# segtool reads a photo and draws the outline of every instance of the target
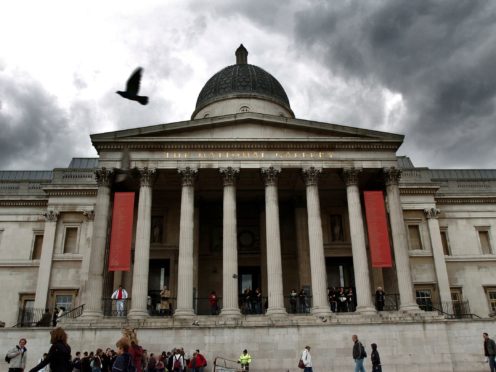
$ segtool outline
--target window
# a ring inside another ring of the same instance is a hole
[[[19,310],[17,322],[20,327],[24,326],[28,327],[32,326],[35,319],[34,298],[35,298],[34,294],[21,294],[19,300]]]
[[[447,232],[447,228],[441,228],[440,235],[441,233],[441,239],[444,255],[447,256],[451,255],[449,244],[448,236]]]
[[[63,307],[65,310],[65,312],[69,311],[72,309],[73,299],[73,295],[65,294],[61,294],[59,295],[55,295],[55,306],[59,309]]]
[[[411,250],[419,250],[423,249],[422,246],[420,231],[420,226],[418,225],[408,225],[408,231],[410,247]]]
[[[64,253],[78,253],[78,248],[77,244],[78,236],[78,227],[66,227],[65,231],[64,244]]]
[[[483,254],[492,254],[491,244],[490,243],[489,230],[486,228],[477,228],[479,239],[480,246],[482,255]]]
[[[496,287],[492,287],[490,288],[486,288],[486,294],[488,302],[489,308],[491,314],[496,313]]]
[[[41,234],[35,234],[33,244],[31,260],[39,260],[41,257],[42,248],[43,240],[43,235]]]
[[[421,289],[416,289],[416,301],[420,308],[425,311],[432,311],[432,289],[423,288]]]

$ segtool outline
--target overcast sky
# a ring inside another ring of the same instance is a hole
[[[410,156],[415,165],[433,168],[496,168],[496,2],[487,0],[323,1],[300,0],[288,1],[247,0],[231,1],[61,1],[17,0],[3,3],[0,9],[0,169],[9,170],[49,169],[67,166],[72,157],[96,156],[88,134],[185,120],[189,120],[201,88],[210,77],[222,68],[235,63],[234,51],[242,42],[249,51],[248,62],[269,71],[285,87],[295,117],[402,134],[407,137],[398,154]],[[140,92],[151,97],[148,107],[123,99],[114,92],[123,88],[129,75],[138,65],[145,68]]]

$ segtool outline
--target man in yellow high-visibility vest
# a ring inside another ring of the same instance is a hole
[[[245,349],[237,362],[240,363],[243,371],[249,371],[249,366],[251,362],[251,357],[248,353],[246,349]]]

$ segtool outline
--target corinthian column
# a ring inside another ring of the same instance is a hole
[[[399,180],[401,176],[401,171],[393,167],[384,169],[385,180],[389,210],[390,220],[394,250],[396,268],[399,292],[400,296],[400,310],[405,311],[419,311],[419,308],[414,298],[413,291],[413,287],[409,262],[408,246],[406,232],[401,204],[399,189]]]
[[[59,213],[53,210],[49,210],[43,214],[46,219],[42,245],[42,249],[39,266],[35,300],[34,307],[36,309],[45,309],[47,305],[47,298],[49,287],[50,277],[52,266],[52,261],[54,246],[57,221]]]
[[[224,189],[223,194],[223,283],[222,308],[221,315],[232,317],[239,317],[240,313],[238,303],[238,286],[237,275],[238,271],[237,248],[237,229],[236,206],[236,180],[240,170],[228,166],[227,168],[221,168],[220,172],[223,178]]]
[[[182,178],[181,208],[180,215],[179,250],[178,269],[178,280],[177,309],[173,315],[177,318],[186,318],[194,316],[193,303],[193,261],[194,239],[194,181],[197,173],[196,169],[188,167],[178,170]]]
[[[327,299],[327,287],[325,259],[324,251],[322,227],[318,186],[318,180],[321,170],[313,167],[303,170],[303,173],[306,186],[307,210],[308,216],[308,228],[311,272],[312,292],[313,300],[312,313],[319,315],[330,315],[331,313]]]
[[[103,317],[102,306],[103,282],[104,259],[107,241],[107,235],[109,219],[110,195],[110,187],[113,175],[112,171],[103,168],[95,171],[98,188],[94,212],[93,234],[91,241],[91,249],[88,253],[90,257],[87,285],[82,296],[85,305],[82,317],[89,319],[98,318]]]
[[[274,316],[287,314],[284,305],[284,300],[282,274],[282,265],[279,218],[278,191],[277,184],[280,169],[270,168],[262,168],[261,170],[265,185],[266,232],[267,261],[268,275],[268,304],[267,315]]]
[[[369,270],[368,263],[365,240],[365,235],[358,183],[361,170],[352,168],[350,169],[344,169],[343,174],[346,185],[350,230],[352,249],[354,273],[357,301],[357,312],[366,313],[376,313],[375,309],[372,304]]]
[[[451,294],[447,269],[444,254],[441,238],[438,217],[440,210],[436,208],[431,208],[427,209],[424,209],[424,213],[427,219],[430,239],[437,279],[439,291],[440,299],[442,303],[448,305],[451,301]]]
[[[152,187],[156,174],[156,170],[145,167],[139,170],[140,176],[140,188],[138,205],[136,230],[134,263],[133,270],[132,300],[131,309],[128,315],[129,319],[143,319],[148,317],[147,306],[148,286],[149,266],[150,244],[151,222],[152,194]]]

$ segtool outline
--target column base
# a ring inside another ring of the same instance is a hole
[[[321,317],[322,316],[331,316],[332,314],[332,313],[329,307],[325,306],[327,307],[314,307],[310,310],[313,315]]]
[[[370,306],[359,306],[356,308],[356,312],[365,315],[373,315],[377,314],[377,310],[374,307]]]
[[[224,309],[224,307],[221,311],[220,316],[224,317],[225,318],[238,319],[241,317],[241,313],[239,309],[239,308]]]
[[[399,310],[400,311],[411,313],[418,313],[422,312],[422,311],[416,303],[408,303],[406,304],[401,304]]]
[[[269,307],[266,312],[266,315],[272,318],[276,318],[285,317],[288,315],[285,309],[283,308],[271,308]]]
[[[84,320],[95,320],[102,319],[103,317],[103,312],[99,310],[84,310],[82,316],[81,314],[81,319]]]
[[[194,309],[176,309],[173,316],[175,318],[173,319],[185,320],[189,320],[193,319],[196,315],[193,310]]]
[[[147,319],[149,317],[149,313],[145,310],[139,309],[131,309],[128,314],[128,319],[135,320]]]

